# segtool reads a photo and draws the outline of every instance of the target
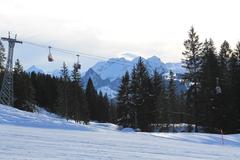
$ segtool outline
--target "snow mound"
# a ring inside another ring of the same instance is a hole
[[[78,123],[72,120],[67,120],[55,114],[50,113],[43,109],[39,107],[38,107],[36,112],[33,113],[24,111],[11,107],[3,105],[0,105],[0,124],[6,124],[19,126],[34,127],[42,128],[63,129],[70,130],[91,131],[101,131],[106,130],[110,131],[117,130],[117,126],[112,124],[106,123],[100,123],[90,122],[89,125],[86,125]]]

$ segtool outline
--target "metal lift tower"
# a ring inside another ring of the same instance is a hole
[[[13,106],[14,102],[13,82],[13,55],[15,43],[22,43],[21,41],[17,41],[16,39],[17,35],[15,35],[15,38],[10,38],[10,31],[8,34],[8,38],[4,37],[1,37],[1,40],[6,41],[8,41],[8,53],[6,66],[1,89],[0,94],[0,103],[3,104],[11,106]]]

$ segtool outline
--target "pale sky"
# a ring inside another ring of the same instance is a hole
[[[225,39],[230,42],[232,48],[234,48],[237,42],[240,41],[240,23],[239,19],[240,13],[240,0],[0,0],[0,36],[7,36],[7,31],[18,34],[18,39],[46,45],[51,45],[60,48],[79,51],[89,54],[112,58],[117,57],[126,56],[126,53],[142,56],[146,58],[155,55],[159,57],[165,62],[177,62],[181,61],[182,56],[181,54],[184,49],[183,43],[188,35],[187,33],[191,26],[194,26],[202,41],[206,38],[212,38],[218,48]],[[76,58],[74,56],[61,54],[54,54],[56,61],[52,63],[47,62],[47,48],[43,49],[25,44],[20,45],[16,45],[14,59],[19,58],[26,68],[34,64],[48,71],[57,69],[64,60],[70,67]],[[91,59],[81,56],[80,60],[83,65],[83,71],[102,59]]]

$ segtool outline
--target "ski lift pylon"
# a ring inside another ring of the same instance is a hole
[[[81,69],[81,64],[79,62],[79,55],[75,55],[77,56],[77,61],[74,65],[74,68],[77,70]]]
[[[53,57],[51,53],[51,48],[53,47],[49,46],[48,48],[49,48],[48,60],[49,62],[53,62],[54,61]]]

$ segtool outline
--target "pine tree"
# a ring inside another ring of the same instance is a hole
[[[229,92],[228,93],[226,96],[227,96],[229,100],[227,105],[228,105],[227,109],[225,109],[227,122],[225,122],[226,126],[224,126],[225,130],[227,129],[228,131],[232,133],[233,131],[238,129],[238,123],[235,122],[238,120],[239,108],[239,96],[240,98],[239,89],[240,89],[239,84],[240,86],[239,79],[240,81],[239,76],[240,72],[239,67],[240,64],[239,63],[240,43],[238,43],[235,50],[230,56],[228,64],[228,87]]]
[[[66,117],[68,121],[69,117],[69,81],[70,81],[68,69],[66,64],[64,61],[61,71],[61,81],[58,86],[58,101],[57,103],[59,114]]]
[[[19,59],[17,59],[15,63],[14,69],[14,73],[19,74],[23,73],[23,67],[20,63]]]
[[[1,41],[0,42],[0,72],[2,72],[4,68],[4,62],[6,58],[5,55],[4,51],[5,53],[5,49]]]
[[[130,102],[130,112],[129,114],[131,125],[133,128],[138,128],[138,121],[137,117],[138,109],[136,104],[137,100],[137,92],[139,88],[138,87],[138,83],[136,77],[136,66],[134,66],[131,73],[131,78],[129,86],[129,90]]]
[[[156,105],[157,105],[157,109],[159,113],[158,122],[157,120],[158,124],[164,125],[162,124],[167,124],[169,123],[168,118],[168,113],[167,98],[166,91],[164,87],[163,87],[161,92],[159,92],[159,96],[158,94]]]
[[[177,106],[176,88],[176,84],[174,80],[174,73],[170,70],[169,74],[170,76],[169,85],[168,83],[167,92],[167,102],[166,106],[167,105],[168,121],[169,124],[174,124],[175,120],[176,113],[175,113],[177,110],[176,106]],[[173,132],[174,130],[174,125],[173,127]]]
[[[89,111],[89,115],[91,120],[98,120],[97,113],[97,92],[95,88],[91,79],[90,77],[87,83],[86,92],[86,97]]]
[[[97,113],[98,121],[101,122],[108,122],[109,120],[109,103],[108,98],[106,93],[103,97],[103,95],[101,91],[100,90],[97,101],[98,105],[97,110],[98,115]]]
[[[149,116],[149,121],[150,123],[155,125],[159,123],[160,121],[160,114],[164,106],[159,103],[159,101],[162,101],[164,89],[162,78],[162,77],[156,69],[155,69],[151,78],[151,87],[152,87],[150,91],[152,96],[150,97],[151,101],[151,105],[149,105],[149,113],[148,118]]]
[[[185,79],[190,82],[193,83],[188,91],[188,99],[187,97],[188,103],[189,108],[190,106],[190,111],[194,118],[194,122],[196,126],[195,129],[196,133],[198,130],[199,115],[198,114],[200,109],[198,103],[199,99],[198,94],[199,74],[201,63],[201,49],[202,43],[199,42],[199,37],[196,33],[193,27],[192,26],[189,32],[189,39],[187,39],[184,43],[185,48],[186,50],[182,53],[185,58],[183,61],[184,67],[186,68],[187,72],[185,75]]]
[[[15,61],[14,72],[14,106],[15,106],[20,109],[30,111],[34,111],[34,105],[35,103],[34,98],[34,94],[35,92],[33,87],[29,76],[25,73],[24,73],[22,65],[21,65],[19,60],[17,59],[16,63]]]
[[[231,84],[230,84],[229,65],[229,61],[232,51],[228,42],[226,41],[224,41],[221,46],[218,58],[219,68],[219,84],[221,88],[221,95],[218,96],[218,102],[217,102],[219,106],[219,122],[220,124],[218,126],[219,130],[221,128],[225,130],[229,123],[227,117],[229,109],[227,106],[229,106],[230,102],[230,95],[231,93],[230,88]]]
[[[124,76],[122,78],[118,93],[117,99],[118,113],[118,123],[123,126],[126,127],[130,127],[129,122],[128,122],[130,117],[129,114],[130,110],[129,101],[130,100],[129,95],[129,74],[127,71]]]
[[[220,79],[220,83],[222,87],[222,90],[227,92],[228,84],[227,85],[228,81],[228,64],[230,56],[230,55],[232,52],[232,51],[228,42],[225,40],[222,44],[220,50],[218,58],[219,67],[220,71],[219,73],[220,73],[219,77]]]
[[[70,81],[68,68],[65,62],[63,62],[63,65],[61,71],[60,69],[61,73],[61,78],[62,78],[64,82],[66,82]]]
[[[128,72],[126,72],[124,76],[122,78],[118,93],[117,100],[117,114],[118,124],[123,126],[124,127],[132,127],[133,125],[133,121],[131,121],[130,112],[131,112],[130,103],[130,97],[129,93],[130,87],[130,77]]]
[[[81,121],[85,121],[83,122],[88,123],[89,119],[89,115],[87,106],[86,97],[83,89],[81,84],[81,80],[79,70],[74,67],[73,66],[73,70],[71,75],[72,79],[72,81],[69,88],[70,96],[70,104],[69,104],[71,111],[70,111],[72,118],[78,122]]]
[[[236,46],[236,48],[234,52],[237,59],[237,70],[235,76],[236,83],[234,85],[235,90],[234,94],[235,92],[234,96],[234,100],[233,100],[235,104],[234,110],[238,112],[236,112],[237,116],[238,114],[236,122],[234,123],[238,124],[237,128],[240,128],[240,106],[239,108],[240,104],[239,98],[240,96],[240,42],[238,42]]]
[[[209,126],[209,129],[213,130],[216,126],[216,122],[218,121],[219,117],[217,116],[219,113],[219,107],[216,102],[217,100],[216,86],[217,87],[216,81],[219,75],[219,70],[216,53],[216,50],[213,43],[212,39],[208,40],[210,41],[206,40],[203,46],[202,55],[202,62],[200,76],[200,96],[200,100],[199,102],[202,107],[200,113],[199,113],[201,116],[201,120],[200,124],[203,126]]]
[[[150,92],[150,87],[151,83],[149,75],[144,63],[141,57],[140,57],[138,62],[136,66],[137,67],[133,69],[132,74],[130,87],[131,101],[131,106],[135,111],[135,127],[138,128],[142,129],[144,131],[149,131],[149,123],[148,114],[146,114],[148,107],[150,104],[150,99],[149,97],[151,93]]]
[[[73,70],[71,75],[72,81],[78,84],[79,85],[81,85],[81,78],[79,70],[73,66]]]

